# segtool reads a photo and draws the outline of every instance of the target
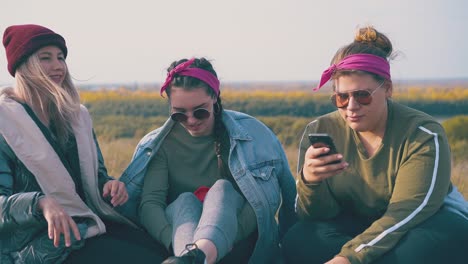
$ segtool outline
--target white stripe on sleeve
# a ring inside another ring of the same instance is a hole
[[[429,134],[434,136],[435,148],[435,162],[433,171],[431,184],[429,189],[421,205],[416,208],[411,214],[404,219],[393,226],[384,231],[379,235],[368,243],[359,245],[354,251],[357,252],[361,251],[363,248],[373,246],[390,233],[396,230],[400,227],[407,223],[417,215],[426,205],[433,191],[435,185],[437,174],[438,167],[439,163],[439,154],[440,150],[439,149],[438,134],[431,131],[419,125],[419,129]]]

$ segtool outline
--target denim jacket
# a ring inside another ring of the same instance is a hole
[[[248,115],[234,111],[224,110],[223,115],[223,121],[228,132],[230,140],[230,146],[228,166],[240,189],[255,212],[258,226],[258,239],[253,253],[250,259],[250,263],[272,263],[273,253],[278,251],[279,239],[296,220],[294,205],[296,193],[295,182],[290,170],[284,151],[279,141],[272,131],[258,120]],[[138,223],[137,211],[141,198],[142,187],[146,170],[151,159],[157,151],[175,123],[170,118],[163,126],[147,134],[139,143],[136,149],[131,162],[119,180],[126,184],[129,195],[129,201],[118,209],[121,213]],[[279,219],[279,229],[275,217],[280,204]]]

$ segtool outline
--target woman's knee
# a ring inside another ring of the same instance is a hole
[[[176,200],[171,203],[170,205],[174,205],[176,207],[200,204],[200,202],[199,200],[193,193],[189,192],[184,192],[179,195]]]
[[[316,248],[316,246],[320,246],[320,239],[316,236],[318,227],[315,223],[309,222],[299,222],[292,226],[285,235],[281,244],[282,251],[285,258],[288,262],[291,260],[299,260],[303,261],[307,257],[308,253],[312,249]]]
[[[221,180],[217,180],[209,190],[206,196],[205,205],[211,206],[216,205],[221,203],[221,204],[235,208],[237,213],[238,213],[244,204],[245,200],[240,193],[236,191],[233,185],[230,181],[223,179],[219,179]]]
[[[231,182],[227,180],[223,179],[220,179],[216,181],[210,189],[211,190],[228,191],[234,191],[234,188]]]
[[[330,259],[339,252],[341,248],[350,238],[345,234],[337,233],[337,227],[327,222],[311,221],[309,222],[298,222],[291,228],[288,231],[285,235],[282,242],[282,252],[287,263],[323,263]]]
[[[462,217],[449,211],[441,210],[424,222],[408,231],[396,245],[392,249],[379,259],[377,263],[393,263],[398,259],[404,260],[410,263],[422,259],[426,259],[426,263],[444,263],[450,260],[454,261],[450,263],[462,263],[461,260],[466,261],[465,257],[466,253],[466,245],[468,242],[468,222]]]
[[[198,198],[192,193],[188,192],[184,192],[177,197],[178,198],[171,203],[170,203],[166,209],[166,216],[171,219],[174,215],[183,211],[186,209],[201,211],[202,205],[202,204]]]

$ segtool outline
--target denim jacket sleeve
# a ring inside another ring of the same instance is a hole
[[[124,204],[116,208],[117,211],[133,221],[135,223],[139,224],[138,208],[141,201],[141,195],[143,187],[144,177],[146,172],[147,166],[159,147],[159,144],[172,127],[173,122],[170,118],[162,127],[152,131],[142,138],[135,149],[132,159],[130,163],[119,179],[121,181],[125,184],[129,197],[128,201]]]

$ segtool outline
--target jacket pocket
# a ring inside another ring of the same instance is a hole
[[[259,189],[261,191],[257,195],[261,195],[263,202],[268,205],[268,209],[272,211],[273,214],[275,214],[280,202],[280,189],[277,177],[276,175],[276,171],[274,166],[267,165],[265,166],[250,170],[250,174],[252,175],[257,185],[255,189]]]

